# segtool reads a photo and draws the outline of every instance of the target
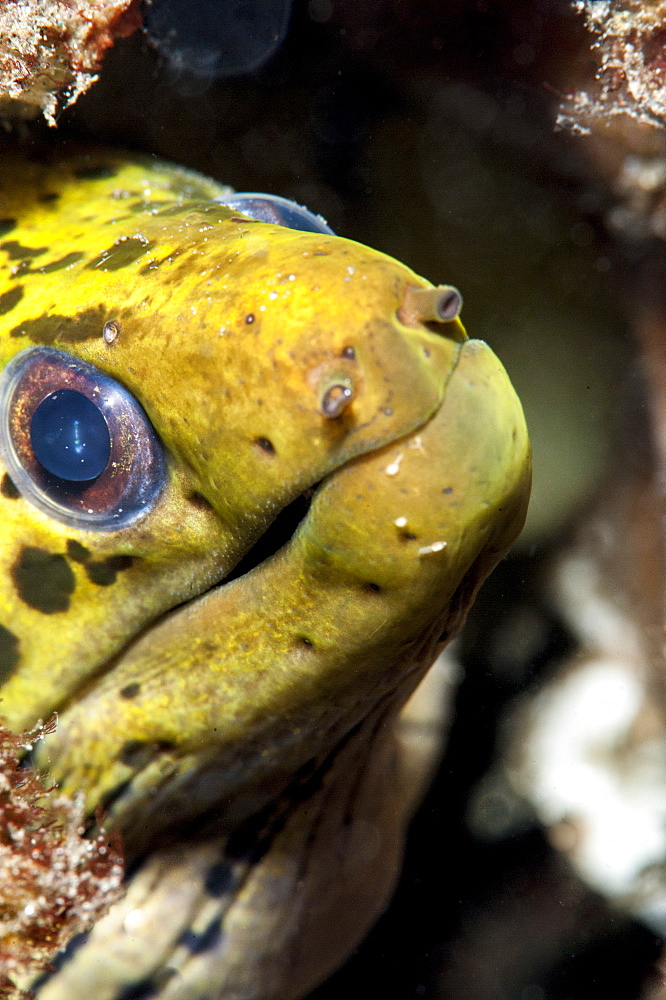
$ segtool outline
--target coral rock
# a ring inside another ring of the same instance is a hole
[[[102,58],[115,39],[129,35],[142,24],[137,0],[6,0],[0,7],[0,116],[5,119],[32,118],[41,111],[51,125],[55,125],[58,110],[70,105],[95,82]]]

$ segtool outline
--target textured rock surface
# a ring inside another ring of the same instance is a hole
[[[578,91],[564,104],[560,117],[560,124],[569,126],[578,131],[588,131],[596,122],[608,120],[619,115],[628,115],[639,122],[663,126],[666,117],[666,4],[661,0],[572,0],[573,6],[582,15],[594,38],[593,48],[598,64],[595,80],[587,87]]]
[[[137,0],[8,0],[0,8],[0,116],[6,120],[30,118],[42,112],[49,124],[55,125],[59,109],[69,106],[94,83],[104,54],[116,38],[130,35],[141,23]]]

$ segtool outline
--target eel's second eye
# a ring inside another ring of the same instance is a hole
[[[269,223],[301,231],[335,235],[322,216],[315,213],[293,201],[276,195],[256,193],[243,192],[220,196],[214,200],[257,221]]]
[[[51,474],[65,481],[84,482],[96,479],[107,467],[111,451],[111,442],[108,426],[102,412],[95,403],[82,393],[68,389],[63,389],[46,396],[34,411],[30,425],[30,438],[34,454],[38,462]]]
[[[147,512],[165,483],[166,469],[162,448],[141,405],[122,385],[89,364],[58,350],[36,347],[20,352],[7,366],[0,377],[0,455],[13,482],[22,495],[48,515],[72,526],[96,530],[114,530],[129,524]]]

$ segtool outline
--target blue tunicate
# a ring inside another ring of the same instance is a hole
[[[45,470],[60,479],[72,482],[85,482],[95,479],[104,471],[110,458],[111,446],[110,434],[104,416],[94,402],[81,393],[68,389],[63,389],[50,394],[35,409],[30,426],[30,438],[35,457]]]
[[[290,200],[279,196],[260,193],[243,193],[220,196],[214,200],[257,221],[274,224],[301,231],[335,235],[322,216],[318,215]]]

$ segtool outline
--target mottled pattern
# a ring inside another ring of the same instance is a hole
[[[90,581],[99,586],[111,586],[115,581],[118,573],[131,567],[135,561],[134,557],[121,555],[108,557],[102,560],[94,560],[91,551],[75,539],[67,539],[67,554],[70,559],[85,566],[87,576]]]
[[[61,554],[49,552],[33,546],[25,546],[11,569],[11,575],[20,599],[30,607],[46,615],[67,611],[70,606],[70,599],[75,587],[75,577],[65,557]]]
[[[145,254],[152,250],[155,244],[147,240],[133,237],[125,237],[104,251],[85,266],[89,268],[96,268],[103,272],[120,270],[135,262]]]
[[[18,666],[20,661],[19,639],[9,629],[0,624],[0,684],[5,683],[12,675]]]
[[[0,222],[0,368],[27,348],[40,347],[16,363],[12,406],[0,395],[4,431],[0,494],[0,671],[3,714],[19,729],[58,710],[60,723],[37,762],[46,764],[66,794],[83,793],[92,830],[100,809],[121,833],[132,872],[126,895],[38,984],[38,1000],[159,998],[163,1000],[291,1000],[306,991],[354,947],[383,906],[393,883],[412,799],[395,725],[403,703],[433,660],[441,634],[455,635],[481,581],[507,550],[523,522],[529,487],[529,447],[521,408],[500,363],[483,343],[468,340],[460,321],[427,321],[405,303],[431,285],[391,258],[344,239],[258,223],[209,200],[224,191],[217,183],[170,166],[100,151],[63,161],[0,162],[0,188],[8,217]],[[125,386],[141,419],[130,425],[122,409],[115,427],[104,522],[78,522],[56,503],[68,486],[38,478],[27,425],[43,387],[73,376],[69,357],[92,365],[91,386]],[[114,488],[150,439],[160,483],[132,522],[124,523]]]
[[[20,301],[24,293],[22,285],[18,285],[0,295],[0,315],[4,315],[11,311]]]
[[[79,251],[65,254],[64,256],[39,267],[33,270],[32,273],[40,273],[47,274],[67,268],[80,261],[83,257],[83,253]]]
[[[74,343],[85,340],[99,338],[108,311],[105,305],[100,305],[93,308],[85,310],[72,316],[66,316],[55,313],[28,320],[10,330],[10,336],[15,338],[24,337],[36,344],[51,345],[58,341],[69,343]]]
[[[49,248],[45,246],[36,248],[21,245],[18,241],[13,240],[0,243],[0,249],[5,252],[9,261],[20,261],[40,256],[47,252]]]
[[[19,498],[20,494],[10,477],[5,472],[0,481],[0,492],[5,498],[13,500]]]

